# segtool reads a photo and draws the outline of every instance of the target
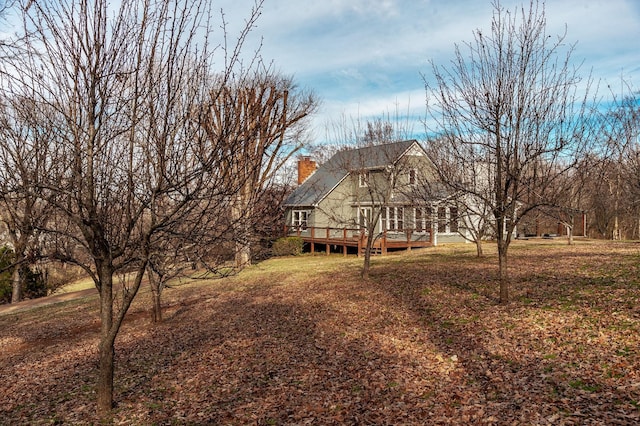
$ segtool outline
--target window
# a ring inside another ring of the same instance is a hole
[[[404,230],[404,207],[383,207],[381,213],[381,224],[382,230],[395,231],[400,231]]]
[[[380,214],[381,220],[381,230],[383,231],[388,229],[388,208],[384,207],[381,210],[381,216]]]
[[[446,207],[438,207],[438,232],[445,233],[454,233],[458,232],[459,227],[459,223],[458,210],[456,207]]]
[[[414,212],[415,221],[414,222],[415,232],[421,233],[430,232],[431,224],[431,208],[427,207],[421,208],[416,208]]]
[[[410,169],[409,172],[408,180],[410,185],[416,185],[417,181],[417,170],[415,169]]]
[[[437,212],[437,214],[438,232],[445,233],[447,232],[447,208],[445,207],[438,207]]]
[[[456,207],[449,207],[449,216],[448,220],[449,224],[449,232],[455,233],[458,232],[458,211]]]
[[[368,229],[368,227],[370,223],[372,215],[372,209],[369,207],[360,207],[358,210],[358,222],[361,229]]]
[[[369,171],[359,172],[358,184],[359,182],[359,187],[366,187],[368,186],[369,178]]]
[[[308,224],[308,220],[309,212],[305,210],[295,210],[293,211],[292,220],[292,226],[299,228],[303,230],[306,230]]]

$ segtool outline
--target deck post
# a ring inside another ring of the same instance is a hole
[[[311,234],[310,249],[311,254],[314,254],[315,250],[315,244],[314,240],[315,234],[315,227],[311,227],[310,232]]]
[[[383,256],[387,254],[387,232],[386,228],[383,232],[383,235],[381,243],[381,253]]]
[[[343,256],[347,257],[347,246],[346,242],[347,232],[346,228],[343,228]]]
[[[330,252],[330,228],[328,227],[326,227],[326,237],[325,235],[326,241],[326,255],[329,256]]]

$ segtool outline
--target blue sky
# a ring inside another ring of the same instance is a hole
[[[367,119],[389,113],[412,111],[416,115],[424,114],[425,96],[424,83],[421,73],[430,78],[430,60],[446,66],[453,57],[454,44],[472,40],[472,30],[489,28],[493,9],[489,0],[265,0],[263,12],[252,35],[254,47],[258,37],[263,40],[262,57],[273,62],[278,70],[294,76],[299,85],[313,89],[322,100],[322,107],[314,121],[316,142],[323,138],[326,124],[344,117]],[[602,94],[606,96],[606,84],[619,88],[621,75],[638,90],[640,86],[640,0],[547,0],[546,5],[547,27],[549,34],[561,34],[567,25],[567,43],[578,42],[573,57],[576,65],[582,63],[582,72],[604,82]],[[242,22],[252,4],[251,0],[224,0],[221,5],[233,29]],[[521,5],[522,1],[502,0],[502,5],[509,10]]]
[[[320,110],[314,118],[314,141],[319,142],[327,138],[327,126],[343,118],[367,120],[389,114],[409,112],[413,117],[424,117],[426,95],[422,75],[431,80],[430,59],[438,65],[448,65],[453,57],[454,45],[472,40],[474,29],[489,29],[493,10],[490,0],[264,0],[262,12],[244,50],[248,54],[262,42],[261,54],[266,61],[272,61],[276,69],[293,76],[298,85],[314,90],[322,102]],[[572,58],[585,77],[591,72],[593,77],[600,82],[600,94],[607,98],[607,84],[619,88],[621,76],[636,90],[640,90],[640,0],[546,0],[547,29],[549,34],[562,34],[567,25],[567,43],[577,43]],[[223,9],[231,38],[235,37],[249,14],[255,0],[212,0],[214,9]],[[529,0],[501,0],[502,7],[512,10]],[[416,121],[414,132],[422,132],[422,126]],[[118,0],[109,0],[114,8]]]

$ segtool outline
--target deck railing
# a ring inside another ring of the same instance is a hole
[[[316,244],[327,245],[326,253],[329,254],[329,245],[342,246],[345,256],[347,252],[347,247],[357,247],[358,256],[366,246],[369,236],[363,228],[348,228],[286,226],[284,230],[286,236],[297,236],[302,238],[306,242],[310,244],[310,251],[314,253]],[[375,234],[372,247],[385,254],[389,248],[396,249],[410,249],[413,247],[422,247],[429,246],[433,244],[432,236],[434,232],[417,232],[411,228],[406,230],[390,231],[385,230],[381,233]]]

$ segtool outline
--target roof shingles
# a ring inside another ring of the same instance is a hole
[[[419,144],[414,140],[409,140],[387,144],[370,146],[361,148],[339,151],[320,167],[287,198],[284,205],[290,207],[306,207],[315,206],[343,180],[351,173],[363,170],[379,169],[394,163],[415,144]]]

